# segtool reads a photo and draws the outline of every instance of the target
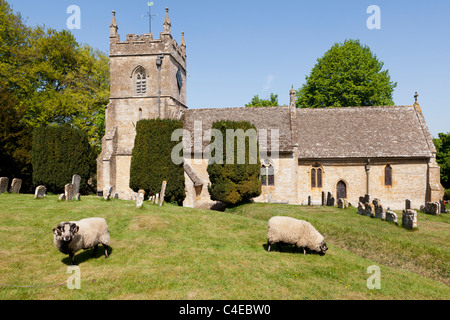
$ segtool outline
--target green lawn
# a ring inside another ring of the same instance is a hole
[[[327,207],[310,207],[268,204],[250,204],[221,212],[184,208],[167,205],[160,207],[147,205],[137,210],[134,202],[115,200],[107,202],[96,197],[83,197],[81,202],[57,202],[57,195],[34,201],[32,195],[0,194],[0,299],[253,299],[450,299],[449,283],[450,239],[449,215],[433,216],[419,214],[419,230],[410,231],[390,223],[357,215],[355,207],[345,210]],[[70,259],[58,251],[53,244],[52,230],[60,221],[77,220],[93,216],[105,218],[109,225],[112,249],[109,258],[105,260],[100,249],[96,258],[91,258],[91,250],[77,252],[76,258],[81,272],[81,290],[69,290],[64,282],[72,275],[66,273]],[[294,249],[266,251],[267,220],[274,215],[286,215],[310,221],[325,237],[329,250],[325,256],[305,255]],[[378,265],[381,271],[381,289],[368,289],[366,283],[371,274],[367,274],[367,267]]]

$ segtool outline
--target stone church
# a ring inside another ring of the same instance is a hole
[[[216,120],[249,121],[257,127],[259,134],[263,132],[273,139],[260,146],[262,194],[255,201],[298,205],[307,204],[322,204],[322,193],[331,192],[336,199],[345,198],[355,206],[360,196],[367,194],[380,199],[383,204],[395,210],[404,208],[405,199],[410,199],[413,208],[442,199],[444,190],[440,183],[440,169],[436,161],[436,150],[416,96],[414,104],[409,106],[386,106],[310,109],[295,108],[295,90],[290,91],[290,105],[281,107],[189,109],[186,104],[186,45],[183,33],[179,45],[171,35],[171,24],[167,7],[163,31],[158,39],[154,39],[151,33],[141,35],[129,34],[121,41],[114,11],[110,28],[110,69],[111,75],[110,102],[106,110],[106,132],[102,142],[102,151],[97,160],[97,172],[98,190],[103,191],[113,187],[113,191],[120,199],[133,200],[136,195],[129,187],[131,156],[134,143],[136,122],[145,118],[167,118],[182,119],[185,129],[194,135],[196,131],[206,132]],[[202,208],[209,208],[215,204],[210,198],[208,191],[209,178],[206,170],[208,159],[197,159],[196,151],[193,147],[190,154],[184,154],[185,183],[186,196],[184,206]],[[202,141],[202,147],[208,147],[208,138]]]

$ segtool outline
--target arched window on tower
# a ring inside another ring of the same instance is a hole
[[[144,69],[142,68],[138,68],[135,73],[135,82],[136,94],[138,95],[142,95],[146,93],[146,84],[147,86],[146,79],[146,73]]]
[[[385,168],[385,186],[392,186],[392,168],[388,163]]]

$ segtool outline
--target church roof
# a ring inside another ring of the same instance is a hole
[[[213,122],[221,120],[247,121],[255,125],[258,130],[267,129],[267,146],[271,147],[271,129],[279,129],[279,152],[288,152],[292,151],[291,122],[290,111],[288,107],[244,107],[242,108],[225,108],[203,109],[190,109],[183,112],[183,118],[184,129],[191,131],[191,142],[193,143],[194,139],[192,135],[195,129],[194,124],[195,120],[201,123],[203,133],[207,130],[211,128]],[[203,143],[204,147],[210,143],[209,139],[205,139]],[[260,150],[265,150],[264,146],[260,145]]]
[[[436,151],[430,134],[424,118],[418,106],[391,106],[303,109],[299,108],[292,112],[290,107],[257,107],[237,108],[191,109],[184,112],[183,118],[184,128],[192,132],[194,131],[194,121],[201,121],[203,133],[210,128],[214,121],[221,120],[248,121],[256,126],[258,130],[268,129],[268,145],[271,150],[270,129],[279,129],[279,152],[292,152],[294,145],[298,144],[299,158],[306,159],[347,158],[401,158],[405,157],[428,158]],[[204,141],[203,146],[209,145],[209,141]]]
[[[336,108],[306,109],[297,109],[294,138],[299,147],[299,158],[347,158],[354,157],[358,158],[407,157],[431,157],[432,153],[436,151],[422,113],[417,111],[414,106],[384,106],[380,107],[358,107]]]

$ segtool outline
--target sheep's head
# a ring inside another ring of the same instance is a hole
[[[73,236],[79,231],[79,227],[74,223],[64,222],[66,223],[60,223],[57,227],[53,229],[53,233],[61,240],[65,242],[69,242],[72,241]]]
[[[315,251],[319,252],[320,255],[325,255],[325,254],[328,249],[328,247],[326,245],[325,241],[322,241],[319,246],[317,250]]]

